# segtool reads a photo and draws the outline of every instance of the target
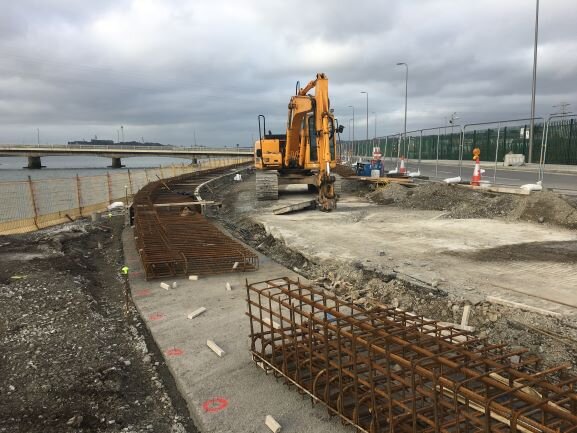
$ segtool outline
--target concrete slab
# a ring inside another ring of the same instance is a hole
[[[125,256],[131,263],[129,278],[133,298],[136,305],[157,344],[160,348],[182,394],[185,398],[198,427],[203,432],[271,432],[265,424],[265,417],[270,414],[281,424],[283,432],[351,432],[352,428],[343,426],[335,417],[330,417],[325,409],[319,405],[312,406],[310,400],[305,398],[256,366],[250,356],[249,321],[245,315],[246,305],[245,279],[253,282],[285,276],[297,277],[295,273],[259,254],[260,271],[248,273],[234,273],[218,276],[201,278],[196,281],[177,279],[177,289],[162,290],[157,281],[146,282],[138,260],[131,229],[126,229],[123,235]],[[221,359],[206,345],[207,339],[213,339],[226,353]],[[192,319],[188,319],[188,314],[201,307],[206,307],[206,312]],[[233,290],[226,291],[226,282],[230,282]]]
[[[299,251],[306,257],[318,263],[325,261],[360,261],[367,267],[393,269],[400,274],[427,282],[438,281],[440,288],[467,297],[467,290],[492,296],[507,294],[507,299],[562,314],[575,314],[577,310],[577,263],[574,258],[577,235],[574,231],[517,221],[513,222],[493,219],[443,219],[443,213],[435,211],[409,210],[375,205],[353,196],[344,196],[339,203],[337,210],[330,213],[310,212],[287,215],[274,215],[271,210],[280,203],[259,209],[252,215],[252,219],[262,224],[269,233],[285,242],[288,247]],[[283,204],[302,200],[305,195],[294,194],[282,199]],[[547,254],[531,253],[540,248]],[[571,252],[564,255],[560,252],[569,248]]]

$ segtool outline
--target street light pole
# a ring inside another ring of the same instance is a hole
[[[352,116],[353,114],[352,123],[352,149],[354,153],[355,137],[355,115],[354,106],[350,105],[349,104],[348,108],[352,108]]]
[[[534,57],[533,68],[532,91],[531,108],[530,131],[528,157],[528,163],[532,163],[532,158],[534,138],[534,129],[535,107],[536,84],[537,74],[537,58],[538,36],[538,29],[539,7],[539,0],[536,0],[536,13],[535,18],[534,41]]]
[[[406,146],[407,123],[407,113],[408,91],[408,76],[409,68],[407,63],[403,62],[399,62],[395,65],[399,66],[404,65],[406,69],[405,78],[405,104],[404,125],[404,140]]]
[[[363,91],[359,92],[366,95],[366,140],[368,146],[369,138],[369,116],[368,93],[369,92]]]
[[[376,112],[372,112],[372,113],[374,116],[374,138],[376,141],[377,135],[377,117]]]

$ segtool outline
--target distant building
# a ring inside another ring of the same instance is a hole
[[[69,141],[68,144],[75,145],[87,145],[106,146],[110,146],[114,145],[114,144],[113,140],[107,140],[93,139],[89,141],[81,140],[83,141]]]

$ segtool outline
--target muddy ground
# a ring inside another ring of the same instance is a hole
[[[123,281],[118,271],[124,264],[120,236],[125,217],[119,216],[96,224],[82,221],[23,235],[0,237],[0,432],[160,432],[173,433],[196,432],[193,423],[156,346],[148,334],[135,309],[130,304],[128,315],[124,311]]]
[[[522,346],[528,350],[528,355],[539,355],[545,367],[568,363],[577,369],[577,317],[563,318],[549,317],[487,302],[481,297],[466,293],[461,296],[455,296],[428,282],[421,281],[397,272],[394,268],[375,267],[370,263],[359,260],[345,263],[338,261],[317,261],[287,247],[283,241],[275,238],[250,217],[269,204],[256,201],[253,178],[248,174],[242,183],[235,183],[229,180],[212,186],[214,199],[221,200],[223,204],[220,210],[212,212],[210,216],[237,237],[278,262],[322,286],[333,291],[344,299],[370,308],[377,303],[383,303],[421,314],[428,318],[445,322],[460,323],[464,305],[472,305],[473,311],[469,324],[473,326],[478,337],[487,338],[493,343],[506,343],[515,348]],[[556,214],[549,207],[555,205],[567,210],[568,217],[557,222],[570,221],[574,208],[566,200],[546,193],[540,206],[538,200],[520,200],[516,197],[491,195],[483,200],[502,203],[488,207],[493,210],[484,216],[500,218],[533,220],[538,225],[540,216]],[[410,190],[398,185],[392,185],[392,190],[407,200],[399,205],[419,208],[445,210],[448,218],[464,215],[463,209],[469,206],[461,204],[476,202],[480,193],[464,190],[463,194],[470,195],[463,198],[459,189],[457,197],[448,197],[437,201],[437,196],[444,194],[439,186],[426,185]],[[556,253],[546,246],[533,245],[534,252],[540,250],[545,257]],[[504,261],[507,257],[507,250],[487,252],[487,254],[496,254]],[[564,252],[569,260],[575,260],[575,250],[573,247]],[[370,193],[366,190],[355,194],[369,194],[373,200],[381,191]],[[432,191],[438,191],[434,198],[429,197]],[[413,197],[413,204],[405,204]],[[478,258],[488,260],[488,256]]]

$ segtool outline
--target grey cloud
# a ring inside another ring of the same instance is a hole
[[[248,143],[257,132],[256,115],[266,113],[269,129],[282,130],[286,116],[286,105],[298,79],[303,85],[318,72],[326,72],[330,78],[331,100],[345,127],[352,114],[347,105],[355,105],[357,130],[362,131],[366,117],[363,90],[369,92],[369,111],[377,113],[379,135],[400,130],[403,110],[404,70],[394,65],[402,60],[410,64],[409,95],[409,127],[437,126],[450,113],[457,110],[463,119],[480,120],[524,116],[529,114],[534,3],[521,0],[464,2],[456,0],[401,0],[382,2],[362,1],[275,2],[256,0],[233,2],[159,0],[147,2],[121,1],[26,0],[8,3],[0,20],[0,142],[20,140],[40,125],[47,139],[58,141],[104,134],[112,138],[121,123],[136,136],[177,144],[191,144],[193,132],[206,144]],[[561,98],[577,104],[574,82],[577,77],[577,3],[571,0],[542,3],[537,111],[547,114]]]

